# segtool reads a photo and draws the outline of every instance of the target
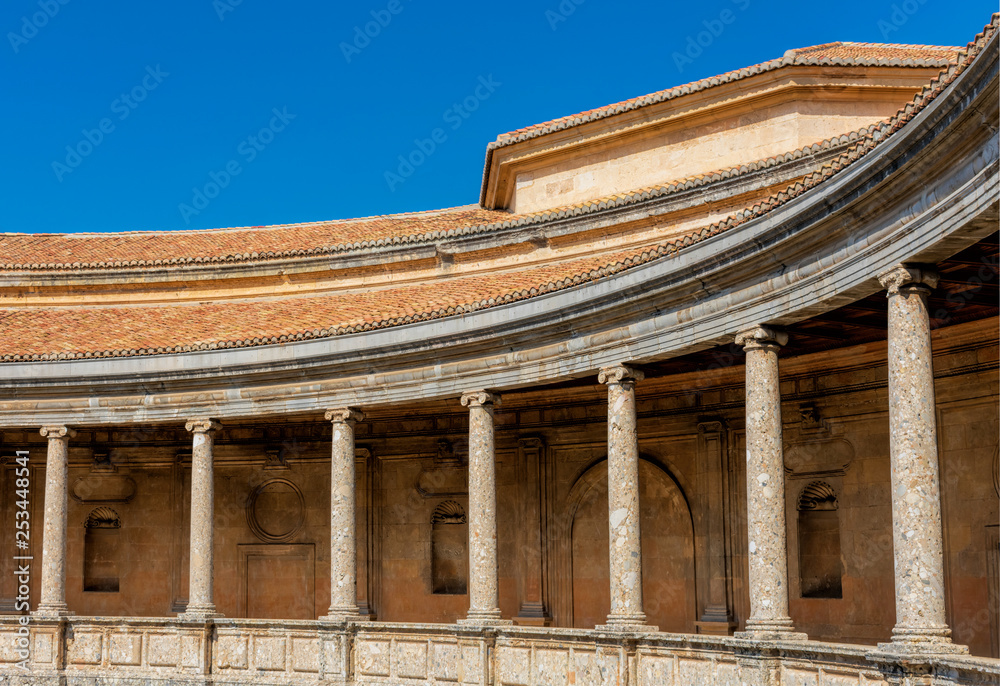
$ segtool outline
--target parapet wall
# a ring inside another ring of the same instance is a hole
[[[170,618],[154,619],[70,617],[62,621],[31,620],[29,670],[21,669],[15,647],[19,623],[10,619],[0,626],[0,683],[21,684],[280,684],[419,685],[456,684],[486,686],[667,686],[764,685],[883,686],[904,683],[945,683],[955,686],[1000,684],[1000,660],[962,656],[905,658],[871,648],[807,641],[754,641],[735,638],[656,633],[610,633],[594,630],[371,623],[332,625],[313,621],[217,620],[199,624]]]

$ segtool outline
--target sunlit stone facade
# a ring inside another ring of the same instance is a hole
[[[997,18],[965,49],[837,44],[795,51],[762,65],[502,136],[489,146],[480,206],[357,221],[171,234],[0,236],[0,498],[0,677],[5,683],[534,684],[988,684],[1000,680],[1000,467],[998,463]]]

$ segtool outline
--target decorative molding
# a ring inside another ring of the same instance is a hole
[[[878,274],[877,279],[890,295],[898,294],[901,288],[919,288],[930,290],[936,288],[939,280],[939,274],[929,267],[918,265],[900,264]]]
[[[774,329],[764,325],[756,325],[738,332],[735,337],[736,344],[743,347],[745,351],[769,347],[784,346],[788,343],[788,334]]]
[[[92,529],[120,529],[122,525],[120,516],[116,511],[108,507],[99,507],[90,512],[85,523],[85,528]]]
[[[852,463],[855,455],[854,446],[844,438],[821,439],[794,443],[784,447],[784,468],[786,476],[794,479],[844,476]]]
[[[249,527],[258,538],[267,543],[284,543],[292,539],[303,527],[305,520],[305,500],[302,492],[297,485],[287,479],[275,478],[266,481],[258,485],[249,495],[246,506],[246,516]],[[269,530],[267,524],[261,522],[261,514],[257,510],[258,501],[260,497],[268,487],[279,487],[287,493],[294,495],[297,500],[298,512],[292,514],[291,523],[282,530]]]
[[[222,428],[222,424],[221,423],[210,418],[196,418],[186,422],[185,427],[186,430],[191,433],[206,433],[215,432]]]
[[[638,382],[642,381],[645,377],[642,371],[623,364],[617,364],[611,366],[600,368],[598,375],[598,383],[605,385],[615,384],[622,385],[633,385]]]
[[[446,500],[437,506],[432,514],[431,520],[432,524],[463,524],[467,523],[466,513],[464,508],[460,504],[453,500]]]
[[[352,424],[364,420],[365,416],[363,412],[354,408],[345,407],[343,408],[336,408],[328,409],[324,414],[324,418],[328,421],[334,423],[347,423]]]
[[[501,403],[501,396],[497,393],[485,390],[478,390],[463,393],[460,400],[462,406],[477,407],[488,405],[499,406]]]
[[[64,425],[49,425],[41,427],[39,431],[42,436],[51,440],[54,439],[73,438],[77,435],[76,431]]]
[[[269,471],[285,471],[289,470],[289,466],[286,460],[286,451],[282,448],[271,448],[265,450],[265,461],[263,469]]]
[[[137,491],[137,483],[130,477],[107,472],[92,473],[85,476],[78,477],[73,483],[70,494],[75,501],[83,503],[88,502],[118,502],[127,503],[132,501]]]
[[[833,510],[837,510],[839,505],[837,500],[836,493],[832,487],[827,483],[823,481],[814,481],[806,486],[802,491],[797,502],[797,511]]]

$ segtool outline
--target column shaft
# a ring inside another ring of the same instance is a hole
[[[787,335],[760,326],[738,333],[735,341],[746,350],[746,444],[748,548],[751,613],[746,623],[746,633],[758,638],[806,638],[800,634],[792,634],[792,624],[788,611],[787,546],[781,408],[778,356],[779,347],[787,342]]]
[[[40,600],[36,610],[39,615],[69,615],[66,599],[66,583],[65,564],[67,541],[68,470],[68,443],[70,438],[76,435],[75,431],[64,426],[47,426],[40,429],[41,436],[48,438],[44,506],[42,570]]]
[[[639,458],[636,429],[635,383],[643,378],[642,373],[622,365],[600,369],[599,382],[608,386],[608,485],[611,606],[607,622],[608,628],[641,628],[648,631],[654,628],[645,626],[646,616],[643,610],[639,488]]]
[[[896,605],[896,620],[891,647],[895,649],[935,652],[967,652],[964,647],[952,645],[945,613],[942,531],[935,397],[928,303],[928,295],[939,279],[935,273],[912,266],[899,266],[878,276],[888,292],[888,367],[891,483]]]
[[[326,620],[359,620],[360,616],[357,602],[356,486],[354,430],[355,422],[363,420],[363,414],[350,408],[339,408],[325,412],[326,419],[332,422],[331,493],[331,603]]]
[[[190,544],[189,597],[185,615],[194,618],[217,616],[213,592],[214,554],[214,469],[213,460],[214,432],[222,426],[211,419],[198,419],[187,422],[186,429],[193,434],[192,443],[191,499],[190,516],[191,531]]]
[[[469,568],[470,574],[469,585],[470,607],[467,618],[462,622],[480,624],[492,624],[501,623],[498,586],[495,455],[493,408],[500,403],[500,396],[483,390],[463,394],[461,404],[469,407]]]

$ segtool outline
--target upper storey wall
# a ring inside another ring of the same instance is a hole
[[[948,49],[940,48],[941,59],[923,59],[917,64],[886,66],[788,65],[701,89],[691,87],[681,95],[631,109],[610,105],[611,116],[588,113],[567,119],[572,123],[546,129],[544,125],[500,137],[488,153],[482,200],[484,207],[529,214],[558,207],[771,158],[890,118],[939,73]]]

